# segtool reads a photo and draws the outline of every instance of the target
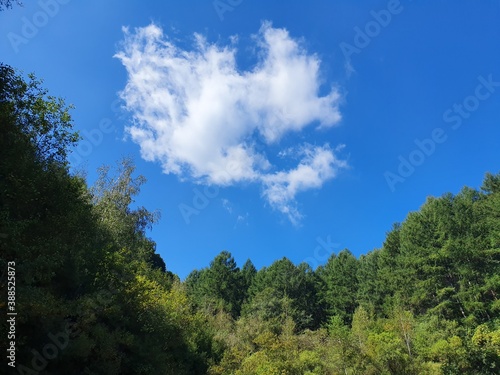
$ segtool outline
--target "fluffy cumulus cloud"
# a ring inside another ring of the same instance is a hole
[[[126,129],[132,140],[138,144],[144,159],[161,163],[163,170],[202,183],[226,186],[241,182],[252,182],[261,184],[264,197],[272,207],[284,213],[295,223],[300,219],[295,200],[297,193],[322,186],[325,181],[334,177],[339,169],[346,166],[345,162],[338,159],[336,150],[327,145],[315,146],[305,144],[296,146],[301,151],[298,165],[281,170],[270,162],[264,150],[276,146],[285,135],[299,132],[315,123],[317,128],[328,128],[338,123],[341,117],[338,107],[340,99],[339,91],[334,86],[324,95],[320,95],[320,60],[316,55],[308,53],[285,29],[275,28],[269,23],[264,23],[255,38],[258,61],[251,69],[242,70],[237,67],[235,43],[224,46],[209,43],[203,36],[195,33],[193,49],[186,50],[179,47],[163,33],[162,29],[154,24],[133,30],[124,29],[125,38],[116,57],[121,60],[128,73],[128,81],[121,95],[133,117],[132,125]],[[279,153],[282,158],[289,152]]]

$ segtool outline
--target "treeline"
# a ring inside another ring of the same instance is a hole
[[[24,78],[9,66],[0,65],[0,258],[2,290],[7,290],[7,262],[15,262],[16,280],[15,369],[2,362],[2,366],[13,374],[266,374],[500,374],[500,174],[487,174],[480,191],[465,187],[459,194],[428,199],[419,211],[410,213],[404,222],[393,226],[381,248],[357,258],[347,249],[331,256],[327,263],[314,270],[305,263],[295,265],[285,257],[258,271],[249,259],[240,269],[229,252],[223,251],[205,269],[193,271],[183,283],[167,269],[146,231],[160,218],[158,214],[132,204],[145,178],[135,175],[133,162],[125,158],[115,169],[101,167],[96,184],[88,186],[83,176],[69,173],[68,152],[80,139],[72,129],[70,109],[61,99],[50,96],[34,76]],[[8,353],[7,322],[2,319],[1,353]],[[8,298],[5,292],[0,305],[6,311]]]
[[[240,271],[229,253],[223,252],[214,259],[208,268],[192,272],[185,281],[187,292],[198,310],[213,318],[216,340],[223,344],[223,359],[210,369],[210,374],[482,374],[500,374],[500,302],[498,295],[500,288],[500,175],[487,174],[480,192],[466,187],[456,196],[447,194],[439,198],[429,198],[418,212],[411,212],[403,223],[394,226],[387,236],[382,248],[357,258],[347,249],[331,256],[326,264],[313,271],[305,262],[297,266],[284,257],[257,272],[249,260]]]

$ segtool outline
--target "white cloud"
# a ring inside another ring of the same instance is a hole
[[[308,52],[284,29],[274,28],[266,21],[256,36],[259,62],[252,69],[242,70],[236,66],[236,49],[237,37],[233,37],[227,47],[208,43],[203,36],[195,33],[195,45],[191,51],[178,48],[155,24],[132,31],[124,28],[125,38],[116,57],[121,60],[128,73],[127,85],[121,93],[127,108],[133,114],[133,124],[126,129],[131,137],[140,147],[142,157],[147,160],[160,162],[165,173],[173,173],[205,184],[231,185],[242,181],[260,183],[263,187],[263,195],[273,207],[286,214],[295,222],[301,217],[295,206],[295,197],[298,192],[321,187],[324,181],[334,177],[339,168],[345,167],[345,163],[338,160],[331,148],[326,145],[321,147],[303,146],[304,157],[296,167],[286,171],[280,171],[269,162],[262,146],[277,145],[285,134],[299,132],[316,121],[322,129],[333,126],[342,119],[338,107],[340,99],[339,91],[334,86],[326,95],[320,96],[319,57]]]
[[[288,216],[292,223],[298,224],[302,216],[296,207],[295,202],[295,196],[300,192],[315,188],[320,188],[326,180],[330,179],[335,177],[339,169],[347,168],[347,162],[343,160],[338,159],[328,145],[321,147],[314,147],[307,145],[300,151],[304,156],[296,168],[286,171],[282,171],[272,174],[268,174],[262,177],[264,188],[263,194],[272,206]],[[343,146],[339,146],[336,151],[340,150]]]

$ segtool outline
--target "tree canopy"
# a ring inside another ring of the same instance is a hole
[[[481,190],[464,187],[458,194],[429,197],[419,210],[410,213],[402,223],[394,224],[381,247],[356,258],[348,248],[334,254],[316,270],[304,263],[297,265],[285,257],[258,271],[250,259],[240,268],[229,250],[218,253],[206,268],[194,270],[182,283],[163,261],[147,231],[160,219],[159,213],[134,204],[145,178],[137,174],[132,160],[124,158],[115,165],[99,168],[97,181],[90,187],[82,176],[70,173],[67,155],[80,138],[73,128],[71,108],[61,99],[52,96],[33,75],[24,77],[10,67],[0,64],[0,257],[2,290],[7,289],[7,262],[16,262],[16,303],[20,310],[16,318],[17,372],[21,374],[246,374],[500,374],[500,174],[486,173]],[[51,355],[46,349],[51,342],[57,344],[57,354]],[[0,340],[0,349],[5,353],[8,348],[6,340]],[[0,325],[8,332],[5,318]]]

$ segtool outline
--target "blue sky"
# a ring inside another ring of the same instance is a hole
[[[238,0],[170,2],[165,1],[25,1],[25,6],[0,13],[0,41],[1,61],[42,78],[50,92],[75,105],[73,113],[75,128],[81,131],[85,142],[72,155],[73,167],[86,169],[91,183],[98,165],[111,164],[126,155],[134,157],[139,172],[149,179],[136,203],[161,211],[161,221],[150,233],[169,269],[183,278],[193,269],[205,267],[221,250],[229,250],[241,266],[248,257],[260,268],[284,256],[297,263],[305,260],[313,266],[323,263],[329,253],[348,248],[357,256],[381,246],[393,223],[404,220],[408,212],[420,208],[428,195],[438,196],[446,192],[458,193],[463,186],[479,187],[486,172],[500,172],[500,0],[492,1],[341,1],[279,1],[273,2]]]

